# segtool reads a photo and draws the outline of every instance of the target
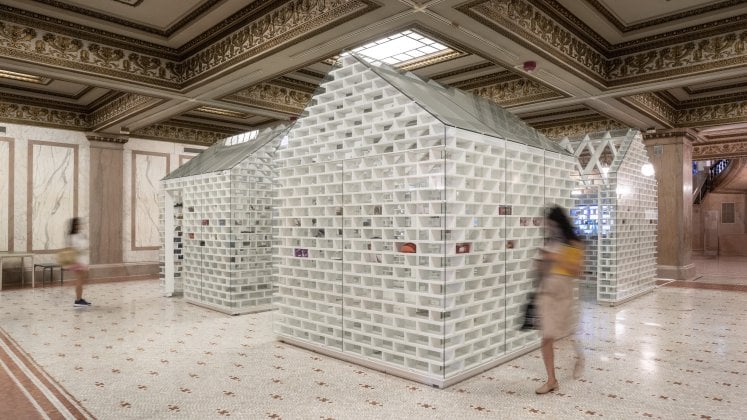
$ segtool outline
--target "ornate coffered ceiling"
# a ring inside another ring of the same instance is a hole
[[[174,2],[153,0],[5,0],[0,7],[0,121],[52,126],[110,135],[128,132],[133,136],[205,144],[236,133],[294,118],[300,113],[330,66],[330,59],[341,52],[409,29],[449,47],[449,51],[404,63],[408,71],[491,99],[553,138],[621,127],[646,129],[689,128],[700,133],[695,156],[745,155],[747,126],[747,0],[614,1],[610,0],[189,0]],[[527,74],[521,65],[526,61],[536,61],[536,70]]]

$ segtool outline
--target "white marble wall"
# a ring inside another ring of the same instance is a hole
[[[67,188],[72,184],[67,180],[63,181],[61,176],[50,174],[61,168],[67,168],[65,151],[73,150],[63,146],[78,145],[78,215],[87,220],[89,211],[89,195],[90,147],[84,132],[10,124],[2,124],[6,129],[5,137],[12,139],[14,146],[13,191],[13,211],[11,212],[7,192],[9,177],[6,173],[8,169],[8,142],[0,141],[0,251],[6,250],[8,241],[8,214],[13,214],[12,233],[14,251],[24,251],[30,248],[27,234],[29,223],[33,223],[31,243],[35,251],[41,247],[53,248],[59,246],[59,241],[53,233],[48,234],[37,223],[49,224],[39,216],[45,212],[57,214],[53,219],[58,222],[66,218],[70,201],[56,202],[63,194],[55,193],[61,188]],[[124,262],[158,262],[158,250],[132,251],[133,237],[131,231],[133,180],[132,151],[162,153],[168,156],[169,168],[173,170],[191,153],[184,153],[184,145],[180,144],[138,139],[130,139],[124,146],[122,179],[123,185],[123,242]],[[158,180],[166,173],[158,168],[148,169],[147,161],[142,161],[145,167],[135,169],[139,179],[135,193],[142,192],[146,204],[139,206],[135,199],[136,219],[147,221],[140,227],[135,236],[137,243],[160,246],[157,230],[158,207],[153,200],[153,189],[147,190],[148,181],[158,188]],[[40,142],[46,145],[33,150],[33,178],[29,177],[29,142]],[[54,262],[56,253],[50,251],[46,253],[36,253],[35,262]],[[32,218],[28,218],[29,196],[38,207],[32,211]],[[156,158],[161,166],[167,159],[163,158]],[[56,204],[62,204],[66,209],[56,209]],[[44,184],[43,179],[49,180],[54,186]],[[29,178],[34,182],[29,191]],[[64,147],[50,147],[49,143]],[[156,226],[149,230],[148,220],[152,220],[149,226]],[[147,213],[151,207],[154,213]]]
[[[10,225],[10,207],[7,203],[11,203],[10,188],[10,165],[12,157],[10,155],[10,141],[6,140],[0,139],[0,204],[0,220],[0,251],[9,251]]]
[[[35,252],[40,251],[57,250],[65,247],[66,228],[70,219],[76,215],[77,166],[76,145],[37,144],[32,142],[29,151],[31,155],[32,170],[29,186],[30,205],[29,212],[31,219],[30,227],[31,237],[31,249]]]
[[[135,203],[133,220],[136,221],[134,228],[133,249],[156,247],[160,247],[160,239],[158,229],[158,216],[159,212],[158,201],[158,195],[160,188],[159,181],[169,173],[169,155],[161,155],[145,154],[135,151],[133,155],[134,169],[133,175],[134,203]]]
[[[184,161],[184,157],[190,157],[194,155],[184,153],[184,145],[141,139],[130,139],[124,146],[124,188],[123,237],[124,243],[123,250],[125,262],[139,262],[148,261],[157,262],[159,258],[159,249],[147,249],[148,247],[161,247],[159,232],[159,214],[158,195],[160,191],[160,179],[176,168]],[[196,146],[186,146],[192,148]]]
[[[55,228],[50,228],[46,220],[42,221],[48,226],[44,227],[35,224],[41,222],[41,216],[44,212],[57,214],[54,220],[61,221],[66,217],[67,210],[55,208],[59,205],[67,206],[70,202],[58,203],[59,195],[44,196],[41,191],[44,187],[38,183],[41,178],[48,177],[56,169],[60,168],[60,162],[51,162],[59,156],[66,156],[66,152],[72,150],[70,146],[78,145],[78,168],[77,175],[67,172],[68,177],[77,177],[78,187],[78,215],[87,220],[89,203],[88,187],[89,179],[89,161],[90,157],[87,138],[82,132],[9,124],[2,124],[6,129],[6,137],[13,139],[14,144],[13,179],[13,251],[26,251],[32,248],[36,254],[34,262],[54,262],[56,248],[64,238],[55,238]],[[4,208],[3,212],[8,211],[7,195],[0,199],[0,207]],[[45,144],[40,150],[35,145],[29,155],[29,144]],[[30,174],[29,159],[33,159],[34,174]],[[72,179],[68,178],[65,182],[72,186]],[[33,237],[27,237],[30,226]],[[62,177],[58,174],[54,177]]]

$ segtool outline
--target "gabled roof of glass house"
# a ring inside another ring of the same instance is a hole
[[[280,136],[284,136],[289,128],[285,125],[280,125],[273,128],[269,128],[258,132],[255,138],[247,141],[235,142],[237,136],[233,136],[218,142],[190,160],[166,176],[161,180],[167,180],[214,172],[231,169],[265,145]]]
[[[427,81],[409,72],[403,72],[383,63],[355,54],[349,54],[378,75],[429,112],[445,124],[499,138],[559,153],[568,154],[567,150],[529,126],[514,115],[503,109],[493,102],[474,94],[453,88],[448,88],[432,80]]]
[[[618,171],[632,142],[641,134],[638,130],[630,129],[617,129],[617,130],[598,132],[572,137],[565,137],[559,144],[577,158],[576,167],[579,175],[583,177],[605,177]]]

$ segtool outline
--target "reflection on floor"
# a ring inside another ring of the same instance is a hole
[[[85,296],[95,304],[90,308],[72,308],[72,287],[0,291],[0,351],[2,392],[15,379],[30,394],[8,400],[10,394],[0,392],[0,418],[44,418],[39,412],[47,412],[51,418],[90,417],[105,419],[219,418],[352,419],[467,419],[526,418],[575,419],[580,417],[690,419],[744,419],[747,390],[747,293],[665,287],[619,307],[598,306],[585,301],[582,307],[581,339],[588,359],[585,379],[572,380],[571,342],[568,338],[556,344],[560,391],[538,397],[533,391],[544,379],[544,371],[538,350],[442,391],[276,342],[271,328],[272,312],[232,317],[190,305],[180,299],[160,297],[157,280],[89,285]],[[725,273],[703,274],[702,283]]]

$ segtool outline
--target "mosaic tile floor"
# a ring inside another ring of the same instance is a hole
[[[94,417],[102,419],[236,418],[245,419],[516,419],[533,418],[566,419],[601,417],[609,419],[653,418],[666,419],[743,419],[747,398],[747,293],[663,287],[630,303],[614,308],[583,304],[581,336],[587,357],[586,377],[578,381],[571,380],[571,342],[567,339],[557,343],[560,391],[540,397],[532,392],[544,380],[544,371],[538,350],[442,391],[274,341],[271,329],[272,313],[232,317],[187,304],[181,299],[160,297],[157,280],[89,285],[85,296],[95,304],[92,308],[72,308],[71,287],[0,292],[1,328]]]

